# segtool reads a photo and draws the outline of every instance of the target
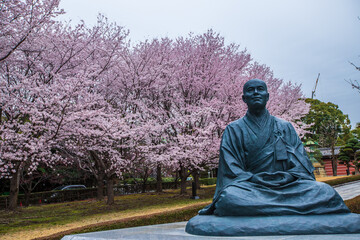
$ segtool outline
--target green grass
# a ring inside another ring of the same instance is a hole
[[[118,220],[110,222],[95,224],[84,227],[78,229],[56,234],[42,239],[61,239],[62,236],[70,234],[117,229],[122,228],[174,222],[185,221],[196,215],[198,211],[205,206],[207,202],[211,200],[214,194],[215,186],[207,186],[197,192],[201,199],[196,201],[190,199],[190,195],[191,189],[188,189],[189,195],[179,195],[179,190],[168,190],[163,193],[158,194],[154,193],[136,194],[115,197],[115,204],[111,206],[106,205],[105,201],[89,200],[54,204],[46,204],[38,206],[32,206],[25,208],[20,208],[15,212],[0,210],[0,236],[7,233],[42,228],[50,228],[57,225],[62,225],[74,222],[87,217],[91,217],[102,216],[111,213],[132,213],[144,211],[146,215],[146,209],[155,208],[182,206],[190,205],[192,203],[203,203],[203,205],[199,205],[176,210],[168,211],[163,213],[151,214],[149,216],[133,217]],[[345,201],[350,210],[355,213],[360,213],[360,195],[359,197]],[[351,181],[359,180],[359,176],[355,176],[350,178],[329,180],[325,182],[334,185]]]
[[[171,211],[165,213],[153,214],[148,216],[142,217],[136,217],[129,219],[124,219],[124,221],[119,220],[119,221],[111,223],[100,224],[96,224],[82,228],[77,230],[68,231],[55,234],[41,238],[37,238],[37,240],[59,240],[64,236],[70,234],[77,234],[90,232],[111,230],[125,228],[141,226],[160,224],[176,222],[187,221],[191,218],[197,215],[198,211],[203,208],[206,204],[201,205],[203,206],[198,206],[190,207],[183,209]]]
[[[21,208],[17,211],[13,212],[9,211],[0,211],[0,235],[10,232],[14,232],[22,230],[50,227],[56,225],[63,225],[68,223],[75,222],[83,218],[104,215],[104,214],[134,211],[134,212],[151,207],[168,207],[187,204],[194,203],[194,199],[190,199],[190,195],[179,195],[179,190],[170,190],[159,194],[154,193],[136,194],[115,197],[115,204],[110,206],[106,205],[105,201],[101,201],[89,200],[36,206],[32,206],[25,208]],[[201,199],[199,202],[209,201],[213,197],[215,186],[199,190],[198,193]]]

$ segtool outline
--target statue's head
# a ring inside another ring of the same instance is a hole
[[[243,101],[247,104],[248,108],[252,110],[265,108],[266,104],[269,99],[269,94],[267,90],[267,86],[265,82],[259,79],[252,79],[248,81],[244,85],[243,89],[243,93],[242,97]]]

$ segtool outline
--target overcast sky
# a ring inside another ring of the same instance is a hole
[[[275,76],[286,81],[302,84],[302,90],[306,97],[311,97],[311,92],[314,87],[318,73],[320,73],[319,83],[316,90],[316,98],[325,102],[332,102],[338,105],[343,112],[349,115],[353,128],[360,119],[360,93],[354,89],[344,80],[351,79],[360,79],[360,72],[348,63],[360,64],[360,0],[354,0],[101,0],[62,0],[60,5],[67,13],[60,19],[69,20],[77,24],[81,19],[90,25],[95,24],[98,13],[102,13],[112,21],[130,30],[130,39],[134,42],[156,37],[166,37],[175,38],[179,36],[185,36],[190,32],[201,34],[211,28],[222,35],[228,43],[234,42],[247,49],[255,60],[269,66],[273,71]]]

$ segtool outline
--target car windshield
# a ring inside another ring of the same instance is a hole
[[[64,186],[61,186],[57,187],[54,189],[53,190],[53,191],[58,190],[62,190]]]
[[[74,185],[76,186],[71,186],[67,189],[81,189],[86,187],[82,185]]]

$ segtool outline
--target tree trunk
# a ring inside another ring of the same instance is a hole
[[[332,146],[331,147],[331,154],[332,162],[333,176],[337,176],[337,159],[335,157],[334,148],[336,147]]]
[[[200,188],[199,173],[196,169],[193,174],[194,178],[195,186],[196,184],[196,189],[200,189]]]
[[[142,191],[140,192],[145,193],[146,191],[147,178],[148,177],[144,178],[141,184],[142,184]]]
[[[187,193],[186,188],[186,178],[181,178],[181,189],[180,194],[182,195]]]
[[[25,201],[24,206],[28,207],[29,206],[30,198],[31,191],[25,190],[24,193],[25,197]]]
[[[114,204],[114,180],[112,179],[108,179],[107,182],[107,205],[110,205]]]
[[[18,185],[24,190],[24,198],[25,196],[24,202],[24,206],[27,207],[29,206],[30,202],[30,197],[32,190],[36,187],[36,183],[34,187],[33,187],[32,183],[34,182],[32,181],[31,181],[27,183],[26,184],[25,180],[23,186],[22,184]],[[24,180],[24,178],[23,174],[20,174],[20,180]]]
[[[187,177],[186,170],[185,168],[181,166],[179,172],[179,174],[181,182],[180,184],[181,186],[180,194],[182,195],[187,193],[186,188],[186,181]]]
[[[158,164],[157,167],[156,185],[156,192],[162,192],[162,179],[161,164]]]
[[[20,172],[17,168],[17,171],[13,174],[12,175],[10,181],[10,185],[9,202],[9,207],[7,207],[11,210],[15,210],[17,207],[17,203],[19,191],[20,173]]]
[[[174,179],[175,185],[175,189],[179,188],[178,187],[178,183],[179,175],[178,171],[176,171],[175,176],[175,181]]]
[[[142,193],[145,193],[146,191],[146,184],[148,183],[148,179],[150,174],[149,173],[149,168],[146,167],[144,170],[144,175],[142,175],[141,187],[142,189],[141,188]]]
[[[97,177],[97,200],[100,201],[104,199],[104,175],[100,174]]]

